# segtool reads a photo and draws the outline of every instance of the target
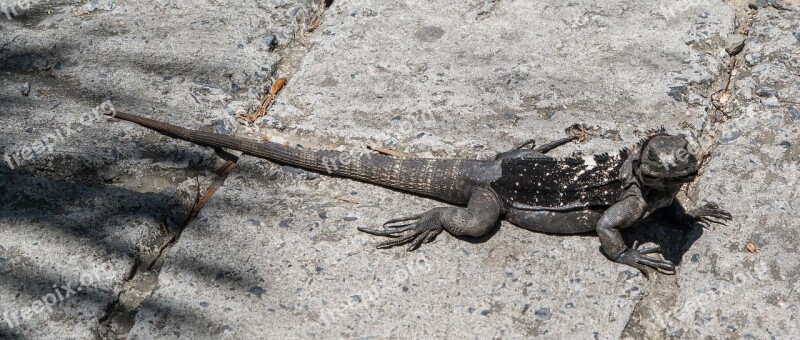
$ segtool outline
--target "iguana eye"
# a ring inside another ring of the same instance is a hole
[[[658,162],[660,159],[657,153],[653,149],[649,149],[648,155],[648,159],[652,161]]]

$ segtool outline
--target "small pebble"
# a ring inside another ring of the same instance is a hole
[[[277,45],[277,37],[273,34],[267,34],[261,38],[261,42],[265,45],[271,50],[274,49]]]
[[[23,84],[20,90],[22,95],[26,97],[29,95],[31,88],[31,86],[29,82],[27,82]]]
[[[542,308],[535,311],[536,320],[541,321],[546,321],[550,319],[551,317],[551,312],[549,308]]]
[[[761,87],[763,88],[759,88],[756,92],[757,95],[761,97],[772,97],[777,96],[777,92],[775,89],[767,87]]]
[[[254,286],[248,290],[248,293],[252,294],[256,296],[260,299],[261,299],[265,291],[264,289],[258,286]]]
[[[744,47],[746,38],[743,34],[733,34],[728,36],[725,40],[726,46],[726,51],[730,56],[736,55],[742,51]]]

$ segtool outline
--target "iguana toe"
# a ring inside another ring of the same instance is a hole
[[[389,248],[407,243],[411,243],[408,249],[410,252],[416,249],[423,243],[428,243],[434,240],[437,235],[441,233],[444,229],[440,222],[438,213],[435,209],[422,214],[401,218],[393,219],[384,223],[383,229],[370,229],[359,227],[358,230],[372,235],[396,238],[396,239],[383,242],[376,247],[380,249]]]
[[[687,215],[691,217],[689,221],[691,223],[698,223],[707,229],[712,223],[715,224],[727,225],[726,222],[732,220],[732,214],[721,208],[715,203],[708,203],[704,205],[688,212]]]
[[[656,245],[641,248],[637,240],[632,247],[620,254],[616,261],[631,266],[640,270],[645,276],[649,278],[650,268],[669,273],[675,273],[675,265],[670,261],[665,259],[661,259],[651,256],[647,256],[647,254],[655,254],[661,252],[661,247]]]

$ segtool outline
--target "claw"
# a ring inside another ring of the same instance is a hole
[[[376,248],[383,249],[410,243],[407,251],[412,251],[420,247],[421,244],[431,242],[444,229],[438,220],[439,216],[437,210],[432,210],[422,214],[412,216],[393,219],[383,224],[383,229],[372,229],[360,227],[356,229],[371,235],[389,237],[395,239],[379,243]]]
[[[535,149],[537,151],[543,154],[545,154],[554,149],[565,144],[575,140],[579,138],[580,137],[574,136],[572,137],[562,138],[562,139],[551,142],[541,146]]]
[[[675,270],[675,266],[671,262],[667,260],[662,260],[654,258],[644,256],[637,260],[638,263],[651,267],[664,270],[673,271]]]
[[[656,245],[648,247],[641,249],[640,248],[640,253],[645,254],[660,253],[662,249],[661,248],[659,245]]]
[[[711,202],[692,210],[687,213],[690,217],[690,223],[697,223],[706,229],[711,229],[711,224],[719,224],[727,227],[727,221],[731,221],[733,217],[731,213],[720,208],[718,204]]]
[[[441,230],[437,230],[435,231],[431,231],[428,235],[423,242],[424,243],[429,243],[433,241],[441,232]]]
[[[646,278],[650,279],[651,269],[654,269],[660,272],[664,271],[673,275],[676,269],[675,266],[671,261],[646,255],[651,254],[661,253],[662,248],[658,245],[649,246],[640,249],[640,245],[639,241],[635,241],[631,248],[630,248],[621,254],[617,261],[631,266],[641,271]]]
[[[386,241],[379,244],[378,244],[377,248],[380,249],[384,249],[389,248],[407,243],[414,239],[417,235],[416,233],[411,233],[401,238],[394,240]]]
[[[383,226],[391,228],[392,227],[398,227],[396,226],[391,226],[391,224],[395,224],[395,223],[411,221],[420,219],[422,216],[422,214],[417,214],[419,215],[416,215],[405,217],[400,218],[392,219],[384,223]],[[408,224],[397,225],[400,226],[405,226],[413,223],[406,223]]]
[[[644,265],[638,264],[634,264],[636,265],[630,265],[632,266],[640,271],[645,278],[649,280],[651,279],[652,270],[646,266]]]
[[[425,231],[416,234],[414,239],[410,246],[407,249],[407,251],[413,251],[417,249],[429,235],[430,231]]]
[[[392,237],[396,238],[400,236],[400,232],[391,230],[389,230],[383,229],[385,230],[370,229],[362,227],[358,227],[357,230],[358,230],[365,233],[377,236]]]
[[[531,140],[528,140],[522,144],[513,149],[514,150],[519,150],[524,148],[528,146],[530,146],[531,149],[535,147],[536,145],[536,141],[533,139],[529,139]]]
[[[705,216],[700,218],[699,217],[699,222],[703,223],[708,224],[710,225],[711,223],[718,224],[722,225],[727,226],[726,220],[718,220],[710,218],[710,217]]]

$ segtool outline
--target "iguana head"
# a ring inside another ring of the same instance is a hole
[[[645,186],[660,188],[675,188],[694,179],[698,171],[698,162],[695,154],[689,151],[689,142],[682,136],[676,136],[664,134],[658,134],[646,140],[642,145],[639,157],[639,164],[636,170],[637,175]]]

